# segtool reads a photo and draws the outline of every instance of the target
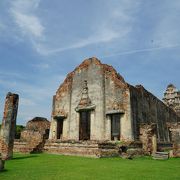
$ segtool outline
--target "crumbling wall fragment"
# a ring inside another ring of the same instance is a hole
[[[49,137],[49,133],[50,123],[46,118],[40,117],[36,117],[31,120],[27,122],[26,127],[21,133],[20,141],[16,141],[15,144],[14,151],[18,152],[27,153],[42,152],[44,146],[45,140]],[[22,146],[23,142],[25,144]]]
[[[157,151],[157,147],[156,132],[156,124],[152,123],[153,124],[141,124],[140,127],[140,139],[142,143],[142,146],[144,153],[149,155],[156,152]]]
[[[176,123],[168,123],[167,125],[169,129],[170,133],[171,140],[173,144],[173,157],[180,157],[180,122]]]

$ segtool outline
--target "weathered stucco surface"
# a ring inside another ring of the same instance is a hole
[[[111,139],[110,130],[110,120],[109,116],[112,114],[119,113],[121,114],[121,139],[127,139],[132,140],[133,138],[131,129],[132,121],[131,123],[130,102],[130,96],[128,87],[126,83],[122,77],[116,72],[112,66],[105,65],[101,63],[97,58],[91,58],[86,60],[72,72],[68,75],[64,82],[59,88],[56,93],[54,97],[52,117],[50,135],[50,139],[56,139],[57,129],[57,122],[59,117],[63,122],[63,130],[62,139],[66,140],[67,139],[79,140],[79,113],[77,110],[78,105],[81,100],[84,81],[87,81],[88,91],[88,95],[91,101],[93,108],[89,110],[91,110],[91,125],[90,140],[104,140]],[[92,107],[84,107],[85,111]]]
[[[4,110],[4,114],[2,122],[1,132],[0,141],[0,151],[2,155],[2,159],[11,159],[13,155],[13,148],[15,135],[16,123],[16,119],[17,115],[18,107],[19,96],[17,94],[13,94],[9,92],[6,97]]]
[[[140,132],[140,124],[144,123],[147,124],[155,123],[157,126],[157,141],[169,141],[169,132],[165,122],[176,122],[180,121],[176,113],[157,98],[141,86],[134,87],[125,82],[125,80],[116,71],[113,67],[102,63],[96,58],[88,58],[72,72],[68,74],[66,78],[57,91],[53,98],[53,106],[51,124],[49,140],[54,140],[58,139],[65,140],[79,140],[81,111],[90,111],[90,136],[89,140],[113,140],[130,141],[139,140]],[[112,119],[115,114],[119,114],[119,134],[115,137],[112,138]],[[62,126],[61,134],[57,137],[58,126]]]

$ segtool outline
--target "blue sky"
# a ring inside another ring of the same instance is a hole
[[[2,118],[6,93],[10,91],[20,95],[19,111],[18,113],[17,124],[25,124],[27,121],[36,116],[43,116],[50,119],[51,111],[52,97],[68,72],[70,72],[86,58],[95,56],[103,62],[111,65],[124,77],[126,81],[132,85],[141,84],[148,90],[161,99],[166,86],[170,83],[174,83],[180,89],[180,82],[179,74],[180,62],[180,25],[179,21],[180,15],[180,0],[175,0],[171,1],[167,0],[96,0],[55,0],[51,1],[47,0],[0,0],[0,111],[0,120]]]

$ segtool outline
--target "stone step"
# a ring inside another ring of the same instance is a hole
[[[169,158],[169,153],[167,152],[157,152],[153,154],[152,155],[153,160],[154,159],[161,160],[165,160]]]

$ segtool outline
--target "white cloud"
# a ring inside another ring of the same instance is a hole
[[[12,0],[11,3],[10,12],[13,18],[21,33],[29,38],[29,41],[33,47],[39,54],[44,55],[50,55],[68,50],[87,47],[85,46],[100,44],[107,45],[118,40],[118,41],[122,41],[125,36],[128,42],[128,35],[132,30],[133,25],[134,21],[134,15],[138,11],[140,4],[140,0],[135,1],[131,0],[123,0],[105,1],[103,6],[104,8],[102,14],[97,6],[95,9],[95,13],[88,17],[89,15],[86,17],[88,18],[94,19],[87,23],[86,29],[81,30],[79,26],[73,26],[74,30],[78,32],[82,31],[87,32],[85,36],[80,33],[76,36],[72,36],[72,38],[69,38],[69,34],[63,29],[63,25],[60,23],[56,25],[57,29],[53,29],[54,25],[51,23],[54,21],[49,21],[50,18],[47,18],[46,15],[39,17],[37,14],[41,15],[40,7],[40,3],[44,2],[40,0]],[[71,23],[65,23],[64,29],[72,29]],[[42,24],[43,17],[46,18],[46,22],[46,29]],[[64,11],[60,12],[56,13],[60,15],[67,12]],[[48,15],[53,19],[55,17],[51,17],[51,11]],[[58,8],[53,9],[57,12]],[[97,3],[99,7],[100,4]],[[73,20],[73,14],[72,17]]]
[[[38,45],[40,46],[37,46],[37,51],[42,54],[45,55],[53,54],[59,52],[65,51],[67,50],[81,48],[85,47],[89,45],[101,43],[106,43],[112,41],[112,40],[120,37],[119,33],[116,32],[110,29],[104,29],[100,32],[102,33],[94,34],[90,36],[85,39],[81,39],[75,43],[70,45],[66,47],[65,47],[50,49],[50,47],[47,48],[45,47],[41,44]],[[128,30],[127,30],[123,32],[122,31],[121,36],[122,36],[128,32]]]
[[[12,11],[12,12],[15,17],[16,22],[19,26],[21,29],[23,33],[23,34],[32,35],[36,37],[41,37],[43,32],[43,28],[44,29],[39,20],[36,16],[31,15],[27,15],[16,11]]]
[[[63,43],[60,38],[59,41],[58,45],[54,46],[52,45],[52,41],[53,37],[47,37],[45,38],[49,41],[46,44],[42,43],[36,44],[36,49],[40,54],[45,55],[50,55],[56,53],[79,48],[83,48],[90,45],[101,44],[107,44],[117,40],[121,41],[120,40],[125,37],[128,39],[127,35],[131,32],[133,25],[134,19],[134,15],[138,10],[140,5],[139,0],[136,2],[131,1],[133,0],[120,0],[116,1],[106,1],[105,3],[107,8],[107,12],[104,12],[103,16],[101,13],[97,12],[96,11],[97,15],[95,15],[94,20],[93,22],[87,25],[91,30],[93,26],[93,31],[88,35],[85,36],[87,37],[74,37],[77,39],[72,39],[72,42],[67,42]],[[56,33],[56,40],[58,39],[58,35]],[[95,21],[98,17],[99,21]],[[69,34],[64,34],[65,37]]]
[[[40,21],[40,20],[34,13],[34,11],[38,8],[40,1],[41,0],[25,0],[27,1],[21,0],[14,0],[11,4],[10,12],[12,15],[16,23],[19,27],[24,35],[27,35],[30,39],[31,37],[38,38],[39,38],[43,36],[44,27],[43,26]]]
[[[115,53],[106,55],[101,58],[108,58],[110,57],[123,55],[130,54],[140,53],[145,52],[149,52],[156,51],[164,49],[173,48],[180,47],[180,44],[172,44],[167,45],[164,45],[150,48],[136,49],[126,51],[120,52]]]

